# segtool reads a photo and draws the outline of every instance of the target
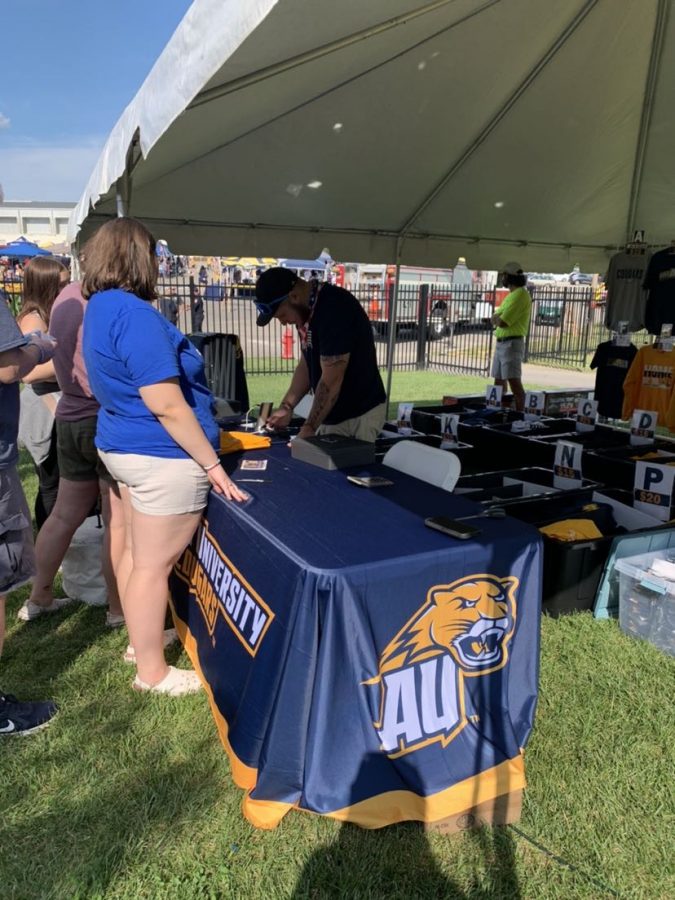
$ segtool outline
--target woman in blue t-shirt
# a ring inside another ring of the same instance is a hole
[[[108,471],[118,484],[126,515],[127,531],[126,548],[117,568],[118,586],[138,670],[133,688],[175,695],[193,692],[201,687],[196,673],[167,666],[163,650],[163,630],[167,606],[169,573],[196,530],[211,487],[232,501],[247,499],[223,471],[218,459],[219,433],[212,412],[213,399],[205,381],[203,359],[190,342],[152,306],[158,270],[154,238],[139,221],[120,217],[103,225],[85,247],[86,270],[82,283],[82,295],[89,300],[84,320],[83,352],[92,391],[100,404],[96,438],[97,449]]]

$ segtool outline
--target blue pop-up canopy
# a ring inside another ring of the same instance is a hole
[[[22,236],[0,248],[0,255],[3,256],[21,258],[19,259],[41,256],[52,255],[49,251],[28,240]]]

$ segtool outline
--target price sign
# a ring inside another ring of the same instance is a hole
[[[582,399],[577,406],[577,411],[576,432],[585,432],[594,431],[597,419],[597,414],[598,402],[594,400]]]
[[[654,411],[636,410],[633,414],[631,421],[631,427],[630,444],[634,446],[653,444],[658,417],[658,413]]]
[[[441,417],[441,428],[442,438],[440,447],[443,449],[450,449],[456,446],[458,442],[457,432],[458,428],[459,416],[455,414],[443,414]]]
[[[577,488],[582,486],[582,445],[571,442],[557,441],[554,465],[554,486],[562,490]]]
[[[538,392],[528,391],[526,394],[524,411],[526,420],[531,420],[540,418],[544,414],[545,400],[545,392]]]
[[[673,490],[675,478],[675,468],[650,462],[638,461],[636,467],[634,486],[634,507],[662,521],[668,521],[672,518],[673,496]]]
[[[492,408],[501,407],[503,389],[501,385],[491,385],[486,388],[486,406]]]
[[[398,407],[397,424],[399,434],[404,435],[409,435],[412,433],[411,418],[413,403],[399,403]]]

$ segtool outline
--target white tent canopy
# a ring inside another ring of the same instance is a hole
[[[670,0],[312,0],[196,0],[112,133],[71,220],[69,238],[85,237],[121,207],[142,220],[177,253],[314,258],[324,246],[335,259],[448,266],[462,254],[472,268],[494,268],[514,257],[530,271],[602,270],[609,255],[639,227],[653,246],[668,244],[675,235],[675,116],[675,21]]]

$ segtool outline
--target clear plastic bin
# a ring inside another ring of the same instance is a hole
[[[623,631],[636,637],[647,640],[659,649],[670,655],[675,657],[675,552],[672,548],[638,556],[628,557],[617,561],[616,566],[620,579],[619,606],[619,623]],[[673,563],[673,577],[663,577],[653,572],[652,567],[655,560],[664,560]]]

